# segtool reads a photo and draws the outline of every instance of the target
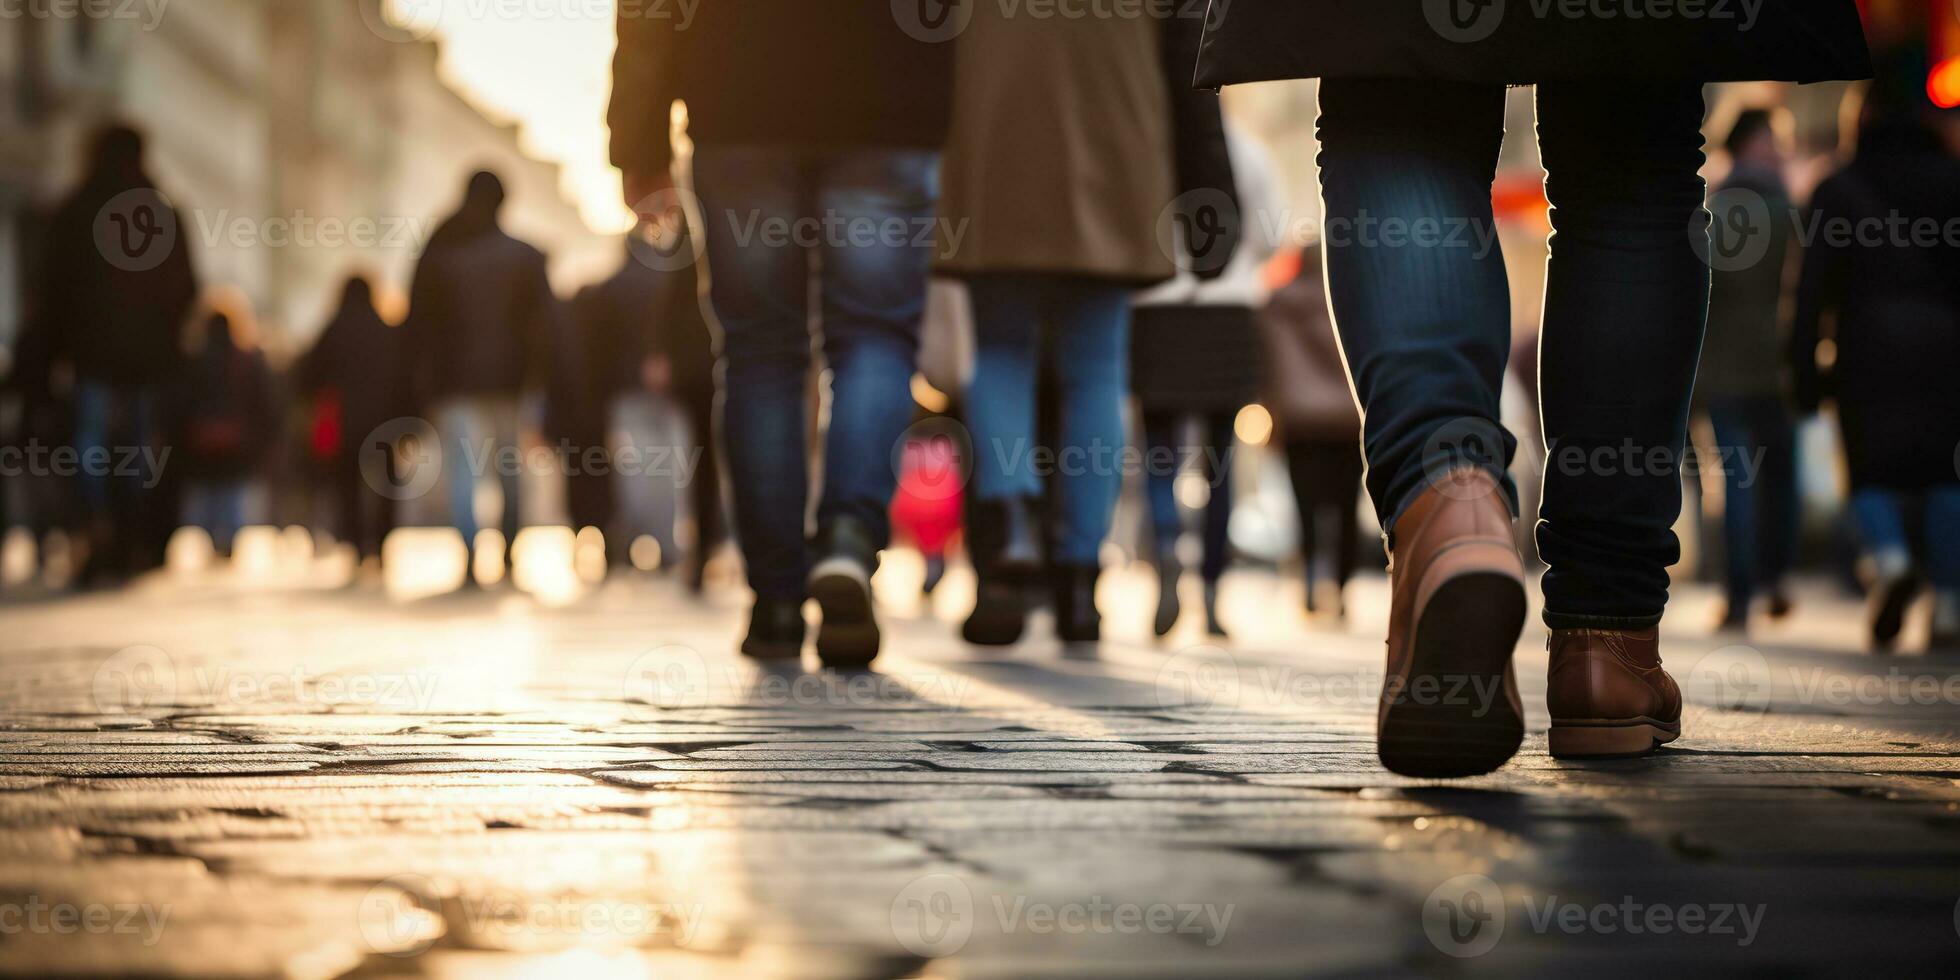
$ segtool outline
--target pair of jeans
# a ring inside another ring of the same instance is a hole
[[[100,520],[109,517],[112,499],[111,478],[129,477],[137,487],[147,492],[156,486],[162,475],[151,468],[161,441],[158,433],[157,394],[153,388],[120,386],[98,381],[81,381],[76,385],[74,397],[74,440],[79,459],[77,482],[80,497],[89,517]]]
[[[1709,399],[1708,412],[1721,456],[1725,485],[1724,523],[1728,597],[1732,616],[1744,611],[1762,586],[1777,587],[1791,566],[1799,532],[1796,429],[1794,420],[1777,394],[1721,396]]]
[[[185,524],[203,529],[209,534],[215,551],[222,556],[230,556],[238,531],[245,525],[247,482],[243,479],[192,479],[185,489],[183,505]]]
[[[1063,275],[996,274],[968,280],[976,341],[975,364],[967,401],[974,448],[974,489],[983,502],[1042,495],[1050,463],[1056,477],[1054,562],[1065,567],[1096,567],[1110,529],[1122,479],[1122,458],[1125,447],[1124,404],[1128,389],[1128,339],[1133,293],[1128,287],[1105,280]],[[1042,453],[1036,428],[1037,388],[1045,356],[1057,389],[1057,415],[1052,453]]]
[[[1540,348],[1542,429],[1550,451],[1537,540],[1544,561],[1545,620],[1554,628],[1641,629],[1659,622],[1679,544],[1671,530],[1681,506],[1679,463],[1685,450],[1689,402],[1706,316],[1710,274],[1693,241],[1706,248],[1700,85],[1675,82],[1560,82],[1537,86],[1538,131],[1553,226]],[[1517,441],[1500,423],[1499,401],[1512,341],[1510,291],[1495,233],[1491,191],[1504,132],[1505,86],[1434,81],[1328,79],[1320,87],[1321,182],[1325,206],[1324,251],[1332,311],[1365,418],[1366,483],[1393,548],[1393,522],[1421,492],[1461,465],[1482,466],[1499,479],[1516,511],[1516,490],[1507,473]]]
[[[1302,553],[1310,596],[1316,577],[1316,565],[1323,551],[1330,552],[1334,586],[1343,588],[1352,576],[1358,560],[1360,534],[1358,504],[1363,475],[1363,462],[1358,448],[1353,441],[1303,441],[1289,441],[1285,447],[1288,469],[1300,521]],[[1331,522],[1331,534],[1322,535],[1322,520]]]
[[[1960,486],[1948,485],[1915,493],[1868,487],[1855,490],[1850,505],[1869,553],[1913,554],[1911,527],[1916,516],[1923,548],[1917,549],[1928,579],[1937,591],[1946,596],[1960,596]]]
[[[830,392],[818,525],[854,518],[881,547],[889,538],[888,508],[896,488],[895,459],[913,412],[911,391],[931,263],[936,254],[932,232],[939,187],[938,153],[923,149],[865,148],[711,145],[698,147],[693,166],[703,223],[720,360],[722,434],[733,491],[733,520],[752,590],[767,599],[802,596],[808,564],[805,526],[808,494],[807,393],[813,356],[810,323],[813,274]]]
[[[1230,465],[1235,443],[1235,412],[1209,412],[1192,417],[1201,436],[1195,444],[1182,443],[1181,432],[1188,417],[1184,413],[1148,411],[1143,414],[1146,490],[1158,554],[1173,550],[1183,531],[1183,517],[1176,495],[1176,483],[1182,463],[1195,451],[1210,491],[1203,513],[1203,553],[1201,576],[1206,583],[1218,583],[1230,563],[1229,527],[1233,506]]]
[[[519,444],[519,409],[515,395],[472,395],[449,398],[437,407],[437,424],[444,444],[443,477],[447,490],[450,519],[471,555],[475,556],[480,525],[475,498],[480,481],[495,477],[501,490],[499,527],[503,536],[504,560],[508,563],[520,526],[521,448]]]

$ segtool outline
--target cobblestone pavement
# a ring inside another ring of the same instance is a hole
[[[1250,572],[1227,582],[1239,635],[1230,647],[1145,642],[1141,576],[1110,583],[1113,639],[1095,656],[1071,655],[1038,636],[1014,651],[975,653],[950,639],[958,582],[930,609],[895,595],[888,656],[859,675],[759,667],[730,653],[741,601],[731,592],[696,606],[665,582],[620,583],[557,606],[506,589],[402,603],[373,589],[291,590],[212,579],[150,581],[122,593],[0,606],[0,971],[16,974],[639,976],[1168,975],[1919,975],[1960,966],[1960,685],[1953,661],[1856,654],[1855,608],[1828,598],[1752,646],[1726,645],[1691,628],[1707,604],[1684,599],[1668,660],[1692,699],[1679,745],[1648,761],[1563,765],[1544,754],[1542,636],[1527,636],[1521,663],[1533,732],[1518,760],[1497,775],[1445,785],[1402,780],[1380,770],[1370,741],[1381,644],[1370,628],[1386,601],[1378,582],[1360,587],[1352,628],[1311,630],[1294,611],[1298,589]]]

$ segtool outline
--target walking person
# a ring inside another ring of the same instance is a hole
[[[185,479],[183,523],[206,531],[219,558],[230,559],[237,533],[245,524],[248,485],[256,476],[279,427],[271,392],[271,376],[240,298],[230,312],[213,312],[200,327],[197,348],[171,392],[171,417],[174,429],[173,443],[181,448]]]
[[[1793,563],[1799,529],[1796,423],[1790,408],[1785,352],[1789,344],[1784,316],[1784,299],[1795,249],[1795,210],[1782,175],[1786,160],[1773,113],[1752,108],[1739,114],[1724,144],[1732,170],[1712,196],[1718,210],[1732,202],[1767,216],[1762,228],[1717,222],[1712,228],[1711,256],[1715,256],[1709,316],[1695,394],[1713,427],[1724,473],[1726,604],[1718,629],[1746,631],[1751,603],[1761,593],[1768,595],[1770,616],[1781,619],[1792,607],[1782,580]],[[1724,254],[1753,261],[1724,261]]]
[[[37,315],[48,331],[45,356],[36,360],[50,378],[72,379],[71,399],[74,417],[73,443],[81,459],[115,455],[118,447],[133,450],[139,472],[110,474],[103,466],[82,467],[77,483],[85,555],[77,581],[84,586],[155,565],[177,515],[166,454],[161,403],[183,360],[180,338],[199,291],[190,256],[190,229],[148,175],[142,135],[119,124],[101,131],[91,147],[89,171],[81,186],[60,205],[51,218],[43,255]]]
[[[1809,412],[1834,401],[1848,462],[1853,512],[1872,566],[1870,631],[1874,650],[1891,650],[1925,574],[1935,592],[1932,646],[1943,651],[1960,651],[1960,412],[1960,249],[1952,239],[1898,232],[1873,235],[1869,229],[1953,228],[1960,219],[1960,160],[1934,127],[1932,108],[1915,92],[1902,96],[1880,91],[1867,102],[1853,161],[1818,187],[1806,220],[1818,232],[1807,246],[1792,337],[1799,403]],[[1836,352],[1825,367],[1819,349],[1828,339]]]
[[[443,446],[443,480],[448,489],[450,518],[469,552],[464,586],[475,586],[479,525],[475,502],[479,481],[494,475],[501,487],[502,563],[508,571],[521,518],[519,448],[521,397],[548,379],[554,319],[558,314],[542,252],[504,232],[498,220],[506,196],[500,178],[483,170],[470,177],[461,206],[432,235],[416,267],[405,334],[413,399],[433,413]]]
[[[612,162],[623,171],[627,202],[643,212],[674,210],[670,110],[677,99],[686,104],[713,312],[719,328],[722,429],[733,491],[734,523],[756,600],[742,651],[760,658],[795,658],[804,642],[803,600],[813,596],[823,611],[816,651],[828,665],[868,664],[880,650],[870,583],[890,534],[888,508],[896,484],[893,451],[913,414],[910,390],[926,296],[932,222],[949,109],[951,49],[909,35],[887,4],[705,4],[684,31],[671,19],[621,14],[610,114]],[[830,397],[814,540],[807,540],[808,456],[806,448],[813,298],[818,315]]]
[[[1701,86],[1713,80],[1857,78],[1869,72],[1856,6],[1848,0],[1765,7],[1758,18],[1605,19],[1495,5],[1393,4],[1368,7],[1239,0],[1209,24],[1199,85],[1320,76],[1321,179],[1331,307],[1363,417],[1368,486],[1393,554],[1387,671],[1377,736],[1382,763],[1397,773],[1438,778],[1491,772],[1521,745],[1524,718],[1510,662],[1526,615],[1524,571],[1512,534],[1518,499],[1507,470],[1517,442],[1500,424],[1499,399],[1512,333],[1507,272],[1494,242],[1492,194],[1509,84],[1536,84],[1540,143],[1553,225],[1540,354],[1542,429],[1551,449],[1538,531],[1549,638],[1550,751],[1558,757],[1641,755],[1679,736],[1680,693],[1662,668],[1657,630],[1679,548],[1672,529],[1682,501],[1677,470],[1619,463],[1629,447],[1642,458],[1681,459],[1708,298]]]
[[[1194,20],[1145,16],[1064,20],[1013,17],[1003,8],[981,4],[959,38],[954,135],[947,150],[945,225],[963,232],[941,271],[967,281],[975,321],[976,361],[966,403],[974,448],[971,548],[979,579],[979,597],[962,635],[976,644],[1012,644],[1026,628],[1025,589],[1041,567],[1036,499],[1044,490],[1037,424],[1037,386],[1045,361],[1057,384],[1055,546],[1048,563],[1058,634],[1065,643],[1094,643],[1101,635],[1095,592],[1121,478],[1133,293],[1173,277],[1175,250],[1158,241],[1159,219],[1186,190],[1230,200],[1233,184],[1216,97],[1187,86],[1198,26]],[[1214,233],[1208,213],[1204,241],[1189,246],[1206,278],[1217,278],[1235,243]]]
[[[1229,534],[1234,494],[1231,479],[1237,417],[1258,396],[1260,340],[1253,317],[1269,297],[1262,266],[1279,248],[1273,234],[1287,212],[1270,155],[1256,140],[1228,124],[1226,130],[1230,161],[1245,231],[1222,275],[1205,282],[1183,267],[1174,279],[1143,294],[1134,303],[1130,359],[1132,388],[1142,421],[1145,488],[1160,592],[1152,630],[1160,637],[1170,634],[1182,612],[1177,588],[1183,569],[1176,549],[1185,529],[1176,490],[1182,464],[1195,459],[1210,490],[1202,512],[1202,559],[1200,567],[1205,629],[1213,638],[1228,636],[1218,614],[1218,589],[1231,557]],[[1187,425],[1197,438],[1186,439]]]
[[[1319,246],[1302,248],[1297,275],[1274,293],[1258,317],[1265,353],[1265,404],[1274,416],[1277,441],[1282,445],[1299,517],[1307,612],[1344,618],[1344,590],[1355,570],[1359,555],[1359,503],[1364,469],[1360,445],[1361,426],[1328,312]],[[1323,567],[1331,574],[1323,589],[1318,575]]]
[[[355,549],[357,565],[380,560],[386,535],[394,528],[394,501],[383,494],[362,470],[362,454],[378,450],[365,441],[380,434],[384,425],[406,412],[402,332],[385,321],[376,309],[372,285],[364,275],[348,278],[334,314],[306,355],[295,365],[294,376],[299,392],[312,401],[311,441],[313,453],[327,485],[339,536]]]

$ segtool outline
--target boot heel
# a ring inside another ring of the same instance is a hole
[[[1660,746],[1676,740],[1679,733],[1678,725],[1670,726],[1646,718],[1626,722],[1566,723],[1554,722],[1549,730],[1548,741],[1549,752],[1554,758],[1569,759],[1631,758],[1648,755]]]

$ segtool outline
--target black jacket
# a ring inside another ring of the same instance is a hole
[[[1960,161],[1944,153],[1935,134],[1910,125],[1881,125],[1862,133],[1856,162],[1818,187],[1805,225],[1806,251],[1792,338],[1798,399],[1808,409],[1835,398],[1853,486],[1916,489],[1960,482],[1956,449],[1960,440],[1960,290],[1960,247],[1951,239],[1951,228],[1960,227]],[[1836,343],[1828,374],[1818,363],[1818,345],[1827,337]]]
[[[1576,79],[1735,81],[1775,80],[1804,82],[1868,77],[1872,70],[1854,0],[1764,0],[1758,5],[1736,0],[1706,0],[1704,16],[1667,17],[1597,16],[1598,3],[1571,0],[1213,0],[1196,81],[1206,87],[1265,80],[1316,77],[1410,78],[1517,84]],[[1617,11],[1641,6],[1629,3],[1606,5]]]
[[[190,228],[150,182],[136,156],[111,154],[99,160],[84,184],[59,207],[50,222],[35,317],[46,343],[36,361],[44,367],[70,365],[78,379],[128,386],[154,385],[168,380],[181,362],[180,337],[198,290],[190,256]],[[26,383],[38,388],[39,378]]]
[[[621,0],[610,112],[612,163],[627,171],[664,171],[670,162],[669,119],[674,100],[687,103],[690,138],[704,144],[750,143],[848,147],[859,146],[939,147],[946,138],[951,103],[952,45],[915,38],[886,0],[700,0],[692,24],[681,21],[683,5]],[[938,7],[943,0],[916,0],[922,9]]]
[[[553,319],[558,316],[557,301],[549,285],[544,254],[504,232],[495,222],[502,189],[476,183],[461,209],[433,234],[416,269],[411,291],[409,320],[405,326],[411,395],[420,404],[457,395],[492,394],[514,395],[548,377]]]
[[[403,392],[405,380],[400,329],[390,327],[375,310],[369,284],[358,278],[347,283],[338,309],[313,346],[293,370],[300,393],[316,398],[329,396],[338,400],[341,426],[341,454],[348,454],[355,448],[354,441],[409,410]]]

